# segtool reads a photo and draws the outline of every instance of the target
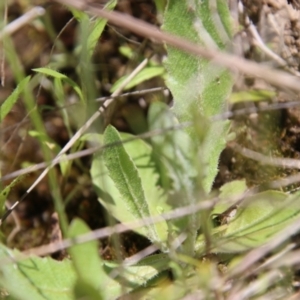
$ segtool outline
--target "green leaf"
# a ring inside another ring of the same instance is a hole
[[[71,7],[70,8],[70,9],[73,15],[78,21],[82,23],[86,22],[88,25],[87,47],[89,56],[91,57],[100,37],[107,23],[107,20],[102,18],[98,18],[95,20],[89,18],[89,15],[81,11],[76,10]],[[113,10],[117,4],[117,0],[111,0],[106,3],[104,7],[108,10]]]
[[[246,181],[244,180],[236,180],[231,182],[230,182],[223,185],[220,189],[220,193],[219,197],[220,201],[215,205],[212,214],[214,215],[221,214],[225,211],[232,205],[234,205],[239,198],[246,192],[247,188]]]
[[[205,136],[203,143],[199,145],[199,157],[201,157],[202,168],[204,177],[202,184],[203,188],[206,193],[210,193],[214,180],[217,175],[218,171],[219,160],[221,153],[224,149],[226,145],[227,141],[228,134],[230,127],[230,121],[221,122],[215,122],[208,127]]]
[[[233,104],[241,102],[254,101],[252,102],[265,101],[271,99],[276,96],[276,93],[274,91],[266,90],[251,90],[249,91],[244,91],[232,93],[229,99],[229,102]]]
[[[59,79],[66,82],[73,88],[83,102],[83,96],[80,87],[71,79],[65,75],[54,70],[47,68],[36,68],[32,70],[38,73],[58,79]]]
[[[215,237],[217,252],[241,252],[261,245],[267,242],[275,234],[293,221],[295,216],[299,214],[300,210],[299,198],[299,194],[288,197],[285,193],[270,190],[247,198],[240,204],[230,219],[228,224],[222,226],[218,229],[218,233]]]
[[[23,176],[19,176],[16,178],[9,184],[0,192],[0,218],[1,218],[5,210],[5,202],[12,188],[17,185],[20,181],[22,181],[25,176],[26,175],[21,175]]]
[[[214,65],[210,62],[204,59],[189,54],[168,46],[168,58],[166,62],[166,67],[169,75],[167,83],[171,90],[174,97],[174,111],[180,118],[184,115],[191,115],[191,106],[203,112],[204,116],[209,116],[219,113],[224,109],[226,100],[231,91],[232,85],[232,79],[228,71]],[[198,44],[216,48],[224,49],[226,44],[230,41],[230,37],[225,29],[223,25],[229,17],[229,13],[225,1],[218,1],[218,11],[221,6],[224,15],[219,15],[217,11],[212,11],[209,0],[201,1],[196,1],[189,6],[188,1],[182,1],[170,0],[165,15],[164,30],[186,38]]]
[[[167,84],[174,98],[174,104],[173,109],[180,122],[206,119],[213,115],[224,112],[227,99],[231,92],[233,80],[229,72],[224,68],[214,65],[213,63],[202,58],[196,57],[168,45],[168,57],[165,63],[168,75],[167,80]],[[171,33],[188,39],[193,42],[203,46],[214,48],[225,49],[231,38],[230,17],[227,2],[223,0],[213,1],[206,0],[200,1],[183,1],[169,0],[165,13],[163,29]],[[205,191],[210,192],[213,181],[217,173],[218,162],[221,151],[224,149],[228,127],[228,123],[224,122],[219,122],[215,124],[212,124],[206,132],[204,144],[199,146],[201,151],[202,163],[205,167],[204,174],[206,178],[203,184]],[[199,139],[196,131],[190,126],[187,131],[195,141]]]
[[[124,56],[129,59],[131,59],[133,57],[134,53],[132,48],[128,46],[120,46],[119,48],[119,52]]]
[[[76,275],[71,261],[67,259],[63,261],[56,261],[50,258],[45,258],[35,257],[27,258],[18,262],[14,261],[14,257],[20,257],[21,253],[15,250],[13,251],[0,244],[0,286],[16,299],[29,300],[59,299],[64,300],[70,300],[74,299],[73,294],[73,289],[76,279]]]
[[[78,10],[75,9],[70,6],[69,9],[72,13],[75,19],[79,22],[83,21],[83,20],[88,18],[88,15],[82,11]]]
[[[198,201],[196,198],[196,179],[198,174],[195,165],[197,151],[193,142],[187,134],[181,129],[169,130],[159,135],[153,136],[151,140],[157,163],[160,167],[162,175],[166,177],[163,182],[165,189],[169,191],[169,202],[175,208],[186,205],[194,204]],[[158,102],[154,102],[150,107],[148,117],[150,130],[167,129],[179,124],[177,120],[166,104]],[[199,214],[191,214],[188,217],[172,222],[181,234],[185,229],[189,232],[186,244],[185,253],[193,253],[194,247],[194,241],[196,237],[196,233],[200,225]],[[170,186],[167,185],[170,181]]]
[[[118,267],[120,271],[116,278],[122,282],[127,282],[129,286],[136,288],[144,285],[148,282],[154,278],[159,274],[169,268],[170,259],[168,255],[160,253],[161,254],[152,255],[144,258],[140,261],[133,265],[129,263],[130,259],[123,262],[121,266],[113,262],[106,261],[105,264],[108,274],[114,270],[115,272]]]
[[[121,264],[109,261],[102,261],[99,255],[98,243],[95,241],[73,246],[69,249],[77,273],[80,280],[76,284],[77,297],[89,297],[89,299],[115,299],[123,294],[128,292],[135,288],[145,285],[150,280],[168,268],[169,261],[168,257],[164,254],[153,255],[145,258],[133,265],[126,261]],[[78,235],[86,233],[90,231],[83,221],[79,219],[72,220],[69,233],[70,237],[76,238]],[[114,273],[114,279],[110,278],[108,274]],[[102,296],[98,295],[101,291]]]
[[[155,278],[147,283],[147,285],[141,288],[137,289],[130,293],[130,299],[169,299],[176,300],[188,298],[189,299],[215,299],[213,294],[211,292],[211,283],[218,279],[217,271],[214,263],[209,261],[205,262],[201,261],[201,267],[193,266],[193,270],[191,267],[186,267],[184,271],[186,275],[176,277],[173,267],[173,276],[172,280],[167,272],[163,272]],[[199,290],[202,295],[206,295],[203,297],[199,296]]]
[[[100,37],[107,23],[107,20],[102,18],[98,18],[92,25],[92,29],[89,35],[87,43],[90,56],[91,56]],[[109,10],[113,10],[117,3],[117,0],[111,0],[105,5],[105,9]]]
[[[235,197],[239,196],[247,190],[246,180],[244,179],[240,180],[235,180],[225,184],[220,188],[220,196],[219,194],[220,199],[227,199],[230,197]]]
[[[68,250],[71,256],[77,273],[80,278],[90,284],[95,288],[100,289],[101,279],[104,275],[104,271],[102,269],[102,262],[99,256],[98,251],[98,241],[92,241],[87,243],[72,246],[72,247]],[[90,232],[90,230],[86,224],[80,219],[77,218],[71,221],[73,222],[70,225],[68,237],[75,238],[76,236]]]
[[[110,262],[103,262],[99,256],[97,242],[96,241],[74,246],[70,249],[72,261],[67,259],[61,261],[57,261],[50,258],[42,258],[38,257],[22,258],[22,254],[18,251],[9,249],[0,243],[0,290],[9,294],[10,298],[26,300],[35,300],[54,299],[71,300],[86,296],[90,299],[101,299],[100,290],[104,299],[115,299],[137,287],[144,284],[149,280],[157,275],[162,270],[166,270],[168,263],[168,259],[162,255],[152,256],[141,261],[138,265],[130,266],[125,265],[123,269],[117,264]],[[70,228],[70,236],[75,237],[79,234],[89,232],[88,228],[81,220],[75,219]],[[123,270],[118,277],[122,280],[122,285],[116,280],[109,277],[106,272],[117,271],[117,269]],[[75,296],[73,291],[75,288]]]
[[[129,292],[133,289],[143,285],[161,272],[168,268],[169,258],[164,254],[159,254],[144,258],[136,264],[132,265],[125,262],[121,264],[109,261],[103,261],[99,256],[98,242],[96,241],[86,243],[72,246],[69,250],[79,279],[76,283],[76,288],[75,292],[77,297],[90,297],[87,299],[116,299],[123,294]],[[74,219],[70,227],[69,236],[75,238],[79,235],[90,231],[86,224],[80,219]],[[108,274],[114,273],[114,280]]]
[[[134,220],[157,215],[170,209],[166,202],[166,197],[163,190],[157,184],[159,179],[154,161],[153,161],[151,148],[143,140],[134,140],[133,142],[112,146],[105,150],[103,157],[98,155],[94,158],[91,172],[94,184],[101,202],[114,217],[122,222],[134,221]],[[153,225],[149,225],[138,230],[138,232],[147,236],[151,241],[164,242],[167,238],[167,224],[164,222]],[[118,142],[131,136],[127,134],[122,134],[122,140],[117,130],[110,126],[105,130],[104,139],[105,144]]]
[[[152,145],[160,164],[164,164],[162,168],[167,170],[167,176],[169,176],[172,182],[172,189],[178,192],[183,190],[187,195],[193,193],[195,181],[197,174],[194,163],[196,150],[190,137],[181,129],[171,129],[159,135],[153,136],[151,140]],[[172,127],[178,125],[178,121],[172,112],[171,112],[166,104],[158,102],[154,102],[150,107],[148,115],[149,128],[150,130],[167,129]],[[182,199],[187,203],[188,203],[188,199]]]
[[[9,113],[23,91],[24,89],[29,83],[31,77],[29,76],[28,76],[22,80],[18,85],[17,87],[8,98],[4,101],[0,107],[0,122],[4,119],[7,114]]]
[[[165,8],[167,1],[168,0],[155,0],[154,3],[155,1],[156,8],[158,12],[163,12]]]
[[[122,145],[117,145],[119,146],[111,147],[104,151],[104,156],[105,164],[114,183],[122,196],[127,203],[129,209],[133,216],[139,219],[150,216],[150,211],[145,199],[145,196],[140,176],[137,169],[132,160]],[[109,125],[104,134],[104,140],[105,144],[121,142],[121,138],[116,129],[110,126]],[[157,240],[156,234],[154,228],[148,228],[152,240]]]
[[[98,293],[98,297],[94,299],[116,299],[122,292],[122,288],[119,282],[116,281],[109,277],[104,270],[102,261],[99,255],[98,241],[92,241],[82,244],[74,245],[69,249],[76,272],[79,279],[76,285],[80,284],[81,289],[77,288],[77,292],[81,297],[85,296],[94,297],[94,295]],[[69,236],[75,238],[76,236],[90,232],[90,230],[86,224],[80,219],[74,219],[71,224],[69,230]]]
[[[147,67],[142,70],[125,86],[124,90],[128,90],[147,80],[151,79],[158,76],[162,76],[165,72],[165,69],[162,67]],[[110,92],[113,92],[117,90],[123,83],[127,78],[128,76],[127,74],[116,81],[110,90]]]

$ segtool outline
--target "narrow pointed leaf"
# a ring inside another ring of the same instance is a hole
[[[96,45],[97,45],[99,39],[107,23],[107,20],[102,18],[98,18],[92,25],[92,30],[88,38],[88,48],[90,57],[92,55]],[[117,1],[115,0],[111,0],[105,5],[105,9],[109,10],[113,10],[117,3]]]
[[[5,201],[6,201],[9,194],[12,188],[16,185],[23,180],[24,176],[24,175],[16,178],[9,184],[0,192],[0,219],[3,214],[5,210]]]
[[[142,140],[136,140],[113,147],[117,149],[107,149],[105,155],[98,154],[94,157],[91,171],[92,179],[99,197],[99,200],[114,217],[122,222],[126,222],[133,221],[149,214],[154,217],[164,212],[170,211],[170,207],[167,203],[167,196],[163,188],[159,186],[159,177],[157,168],[153,159],[153,153],[151,147]],[[149,227],[144,227],[136,230],[137,232],[146,236],[153,241],[164,242],[167,240],[168,230],[166,222],[161,222]],[[123,163],[118,164],[115,155],[119,158],[123,157],[124,153],[127,161],[129,160],[130,168],[124,167]],[[118,141],[132,138],[132,135],[124,134],[118,135]],[[124,173],[120,179],[120,172],[128,172],[133,169],[134,171],[130,174],[131,179]],[[139,194],[135,189],[132,195],[131,188],[138,189],[142,189]],[[134,184],[130,186],[122,186],[134,180]],[[108,158],[109,151],[113,156],[112,160]],[[151,234],[155,228],[155,237]],[[137,203],[133,202],[135,198]],[[141,207],[141,210],[135,211]],[[120,151],[120,147],[124,149]],[[136,182],[134,178],[138,178]]]
[[[13,106],[17,101],[18,100],[20,95],[23,91],[27,84],[28,85],[29,84],[30,76],[24,78],[18,85],[17,87],[7,99],[1,104],[0,109],[0,122],[4,119],[6,115],[10,112]]]
[[[127,205],[127,207],[130,212],[136,219],[140,219],[151,216],[150,210],[147,202],[139,172],[131,158],[126,151],[122,144],[112,147],[110,147],[104,151],[104,161],[109,173],[109,175],[113,181]],[[110,126],[109,125],[104,134],[104,143],[106,144],[120,142],[121,144],[121,138],[117,130]],[[147,228],[150,240],[158,240],[156,231],[153,225],[148,225]]]
[[[65,75],[49,68],[37,68],[32,70],[35,71],[35,72],[61,80],[62,80],[68,83],[74,90],[78,95],[82,102],[84,100],[83,95],[81,90],[79,86],[71,79]]]

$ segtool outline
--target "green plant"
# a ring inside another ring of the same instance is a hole
[[[127,133],[120,133],[110,124],[102,134],[88,134],[84,138],[100,145],[104,149],[94,155],[91,170],[91,177],[100,202],[106,209],[109,216],[124,224],[138,221],[142,224],[133,230],[149,239],[161,253],[141,258],[138,263],[127,261],[109,262],[99,258],[97,241],[90,241],[83,244],[76,244],[76,238],[92,232],[82,220],[74,219],[70,225],[64,224],[63,232],[72,245],[68,251],[72,259],[59,262],[48,258],[26,257],[1,245],[0,254],[1,265],[0,286],[17,299],[57,299],[77,299],[83,297],[90,299],[115,299],[120,296],[179,299],[187,295],[203,291],[205,297],[211,298],[215,291],[211,285],[213,280],[221,280],[215,262],[207,255],[214,254],[221,260],[225,257],[261,246],[270,241],[276,233],[292,223],[300,208],[297,202],[298,194],[292,195],[270,190],[248,196],[245,181],[235,181],[223,186],[217,202],[213,195],[212,186],[218,170],[218,160],[228,138],[229,121],[212,122],[210,116],[224,113],[234,80],[228,71],[204,59],[194,56],[167,45],[168,58],[165,64],[167,72],[167,84],[174,98],[173,108],[160,102],[153,102],[149,108],[147,122],[150,133],[145,140]],[[184,37],[200,45],[225,50],[232,37],[229,12],[225,1],[183,1],[169,0],[165,12],[163,29],[178,36]],[[90,35],[86,36],[81,51],[81,88],[65,75],[48,68],[38,68],[33,71],[53,78],[56,89],[63,95],[62,83],[66,82],[73,88],[85,110],[93,97],[93,88],[89,82],[90,75],[84,69],[84,62],[90,63],[91,54],[104,27],[106,21],[98,20],[91,24],[86,13],[72,10],[75,17],[81,22],[82,30],[89,28]],[[30,79],[26,78],[18,84],[18,89],[4,102],[1,118],[6,115]],[[14,182],[0,193],[1,215],[7,194],[16,182]],[[143,75],[137,82],[153,77],[148,67]],[[158,66],[153,75],[163,75],[163,69]],[[61,213],[62,203],[56,202],[56,209]],[[164,1],[156,1],[160,8],[164,7]],[[193,209],[186,214],[180,215],[186,208]],[[198,259],[206,256],[206,263]],[[167,214],[178,211],[171,217]],[[110,2],[112,9],[116,2]]]
[[[219,156],[225,145],[228,128],[228,122],[220,122],[212,124],[208,120],[211,115],[223,112],[232,84],[231,76],[228,71],[214,66],[209,62],[203,59],[194,57],[176,49],[168,47],[168,58],[166,65],[169,77],[167,82],[174,97],[174,106],[172,111],[166,106],[160,103],[153,103],[149,110],[148,122],[150,130],[166,129],[186,121],[196,124],[183,129],[170,130],[158,136],[153,137],[148,145],[142,141],[135,141],[124,146],[110,147],[104,151],[104,156],[97,155],[92,166],[92,176],[95,184],[98,189],[101,202],[115,218],[123,222],[145,217],[150,217],[190,204],[196,204],[200,199],[209,193],[217,171]],[[203,45],[213,43],[222,49],[230,39],[230,32],[229,15],[225,2],[219,1],[218,7],[220,18],[225,27],[219,28],[220,24],[216,24],[203,16],[208,15],[210,10],[208,2],[199,3],[194,7],[186,7],[187,3],[169,1],[165,15],[164,29],[185,37]],[[187,233],[186,241],[180,246],[184,254],[193,255],[196,236],[201,223],[201,215],[193,214],[181,220],[150,226],[141,231],[153,242],[159,242],[165,251],[170,251],[170,246],[165,245],[172,235],[178,236],[182,231]],[[103,140],[104,144],[121,142],[121,138],[114,128],[108,127],[105,132]],[[180,16],[183,26],[176,21]],[[200,39],[200,33],[208,39]],[[143,146],[145,150],[138,150]]]

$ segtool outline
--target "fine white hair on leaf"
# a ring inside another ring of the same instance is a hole
[[[194,27],[198,35],[200,40],[203,42],[204,46],[205,46],[212,49],[217,50],[218,48],[217,44],[215,42],[211,36],[207,31],[203,25],[202,21],[198,18],[197,19],[194,23]]]
[[[196,11],[196,1],[194,0],[187,0],[188,9],[191,10]]]
[[[218,32],[218,34],[221,39],[223,43],[228,43],[230,40],[230,38],[224,27],[223,23],[220,17],[217,6],[217,1],[215,0],[212,0],[208,1],[209,5],[209,9],[211,13],[211,17],[216,28]]]

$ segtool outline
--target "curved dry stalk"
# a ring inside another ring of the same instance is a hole
[[[29,23],[33,20],[45,14],[45,10],[43,7],[37,6],[35,7],[34,7],[23,15],[7,25],[6,25],[0,33],[0,42],[5,36],[6,35],[10,35],[14,33],[24,26],[25,25]]]

